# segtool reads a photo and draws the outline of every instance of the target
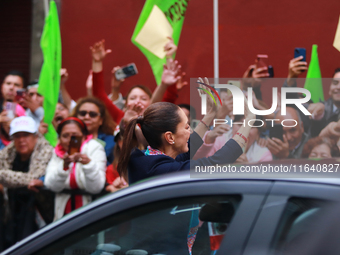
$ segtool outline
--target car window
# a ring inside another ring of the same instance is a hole
[[[242,197],[238,195],[231,196],[218,196],[182,198],[151,203],[116,214],[80,229],[54,243],[37,253],[38,254],[75,254],[79,255],[86,254],[161,254],[174,255],[189,254],[190,249],[193,254],[211,254],[212,250],[217,250],[222,239],[240,203]]]
[[[313,227],[316,222],[317,217],[319,217],[322,210],[332,203],[330,202],[322,200],[299,198],[291,198],[288,202],[286,207],[282,215],[276,232],[272,244],[272,249],[275,254],[280,254],[277,252],[287,252],[290,248],[294,248],[295,243],[296,244],[309,233],[308,231]]]

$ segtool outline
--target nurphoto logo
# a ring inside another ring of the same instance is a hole
[[[207,94],[211,97],[217,106],[217,103],[213,94],[215,94],[219,101],[222,106],[222,101],[216,89],[228,89],[231,93],[233,97],[233,115],[244,115],[244,104],[245,96],[242,90],[238,87],[231,84],[215,84],[214,87],[210,85],[200,82],[196,82],[206,87],[207,89],[200,87],[197,88],[207,93],[201,95],[201,114],[206,116],[207,104]],[[295,105],[304,115],[312,115],[302,104],[307,102],[311,99],[311,95],[310,91],[304,88],[294,87],[281,87],[281,115],[286,115],[286,110],[287,104],[291,105]],[[252,96],[250,96],[247,99],[249,109],[253,114],[262,116],[271,114],[275,112],[277,108],[278,103],[277,88],[273,86],[272,91],[272,105],[270,109],[264,110],[259,110],[254,108]],[[293,127],[298,124],[296,120],[291,119],[287,119],[281,122],[282,126],[287,127]],[[287,98],[287,93],[301,93],[305,94],[305,98],[295,98],[293,99]],[[226,124],[229,122],[224,119],[214,119],[214,128],[216,124]],[[247,91],[248,95],[252,95],[253,93],[252,87],[248,87]],[[260,127],[264,125],[264,120],[258,119],[255,120],[263,124],[254,127]],[[292,126],[293,125],[286,126],[284,122],[290,122],[292,121],[296,123]],[[266,119],[265,121],[271,121],[272,125],[274,125],[274,121],[279,119]],[[245,126],[245,120],[242,124]]]

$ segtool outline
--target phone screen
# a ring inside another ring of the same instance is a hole
[[[269,78],[273,78],[274,77],[274,73],[273,66],[269,65],[268,68]]]
[[[279,124],[274,124],[274,126],[270,127],[269,132],[269,137],[272,138],[274,137],[280,139],[282,142],[283,140],[283,127]]]
[[[257,60],[256,67],[258,68],[267,67],[267,65],[268,55],[262,54],[258,54],[257,56]]]
[[[135,75],[139,72],[138,71],[135,64],[133,63],[130,64],[117,70],[115,73],[116,78],[119,80]]]
[[[81,138],[83,137],[75,136],[71,136],[71,138],[69,146],[69,155],[73,155],[75,153],[80,152],[81,142]]]
[[[306,49],[304,48],[295,48],[294,53],[294,58],[296,58],[300,56],[303,56],[303,59],[299,61],[307,62],[306,61]]]
[[[25,96],[26,90],[27,89],[18,89],[16,92],[16,99],[17,101]]]

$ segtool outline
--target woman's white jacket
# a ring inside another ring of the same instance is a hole
[[[92,139],[85,144],[84,144],[80,152],[87,155],[91,161],[85,165],[76,162],[75,171],[76,182],[79,189],[84,190],[92,194],[100,193],[104,187],[106,179],[106,155],[103,146],[95,140]],[[55,215],[54,220],[61,218],[64,214],[65,208],[70,196],[69,194],[58,193],[64,189],[71,189],[70,184],[70,174],[73,163],[71,163],[68,170],[63,170],[63,159],[57,156],[55,150],[47,167],[44,183],[47,188],[57,193],[55,197]],[[83,196],[83,206],[91,202],[91,196],[87,196]]]

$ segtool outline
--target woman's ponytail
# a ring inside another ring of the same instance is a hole
[[[138,143],[137,138],[135,132],[135,128],[137,123],[140,124],[143,122],[143,118],[137,117],[139,118],[132,119],[128,124],[124,132],[122,149],[120,155],[117,167],[117,172],[118,170],[119,175],[127,179],[128,175],[127,171],[129,170],[127,168],[129,161],[132,150],[138,146]]]

